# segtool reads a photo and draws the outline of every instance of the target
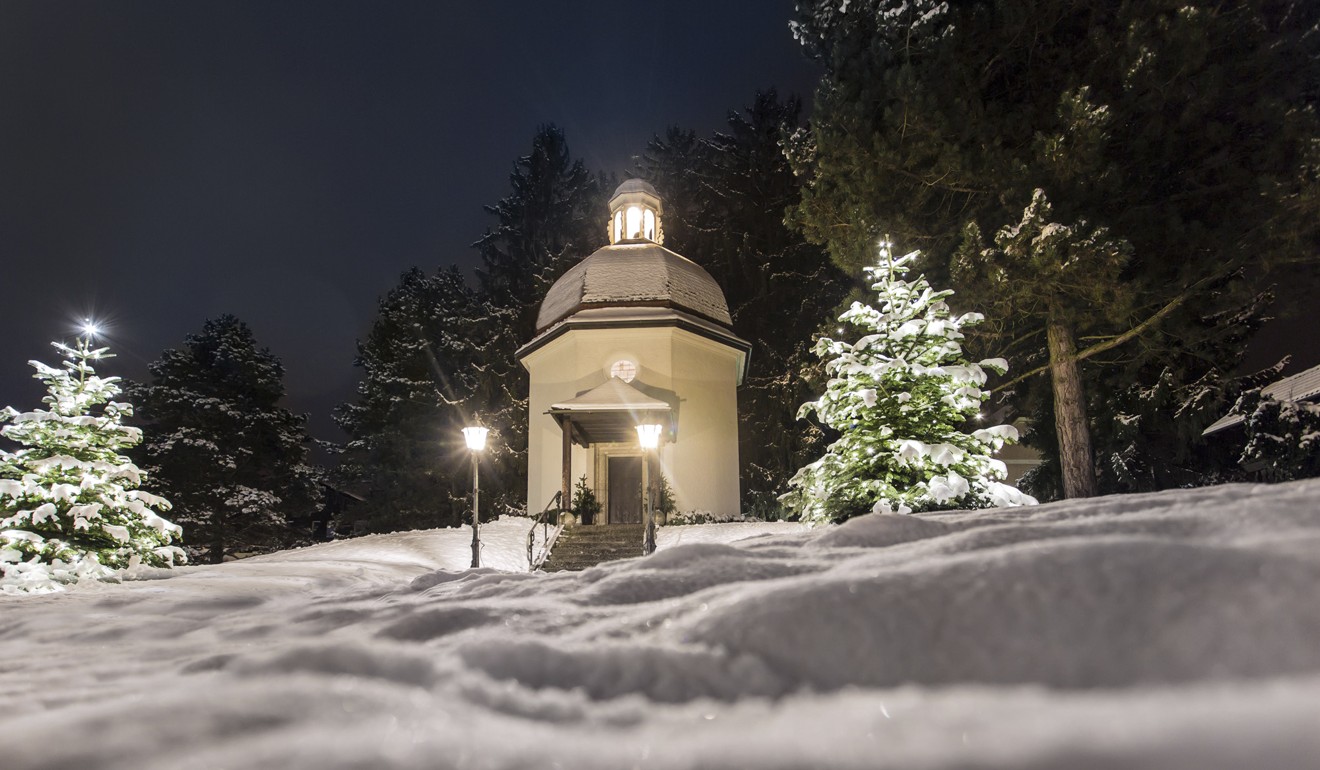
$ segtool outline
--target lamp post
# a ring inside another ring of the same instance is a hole
[[[471,456],[473,476],[472,534],[472,568],[480,568],[479,504],[479,454],[485,447],[488,431],[487,427],[465,427],[462,432]]]
[[[659,424],[638,424],[636,428],[642,450],[642,498],[644,525],[643,555],[648,555],[654,552],[656,548],[654,517],[651,504],[648,474],[651,451],[658,447],[659,441],[663,426]]]

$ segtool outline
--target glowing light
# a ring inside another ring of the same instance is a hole
[[[656,222],[656,218],[654,212],[649,209],[645,209],[643,219],[643,236],[650,240],[655,240]]]
[[[625,232],[628,239],[639,238],[642,234],[642,211],[639,207],[633,206],[626,209],[626,225]]]
[[[984,416],[983,413],[978,412],[976,415],[976,419],[979,421],[984,420]]]
[[[467,427],[462,430],[467,447],[472,451],[482,451],[485,447],[489,429],[484,427]]]
[[[85,319],[81,326],[81,329],[83,333],[89,336],[99,336],[101,333],[101,327],[91,319]]]
[[[659,441],[663,426],[659,424],[639,424],[636,428],[641,446],[645,449],[654,449],[658,447]]]

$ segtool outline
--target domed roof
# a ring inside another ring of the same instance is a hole
[[[723,293],[717,283],[702,267],[682,256],[651,242],[625,242],[601,248],[565,273],[550,289],[541,305],[536,324],[538,332],[584,309],[606,307],[668,307],[688,312],[730,328],[732,323]],[[637,184],[649,186],[640,180],[631,180],[623,185]]]
[[[659,197],[658,193],[652,185],[642,179],[637,178],[626,181],[619,185],[611,197],[611,199],[624,194],[640,192],[648,194],[652,196]]]

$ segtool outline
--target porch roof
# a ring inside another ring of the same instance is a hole
[[[667,432],[672,432],[671,418],[672,406],[667,402],[651,396],[618,378],[612,377],[604,383],[572,399],[553,404],[548,411],[562,427],[567,420],[571,426],[573,441],[583,446],[595,443],[636,441],[635,425],[645,422],[660,422],[666,425]]]

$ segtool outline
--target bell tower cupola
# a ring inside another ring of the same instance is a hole
[[[641,179],[633,179],[625,182],[617,188],[610,200],[609,243],[614,244],[634,242],[651,242],[657,244],[663,244],[663,231],[661,225],[662,203],[654,187]]]

